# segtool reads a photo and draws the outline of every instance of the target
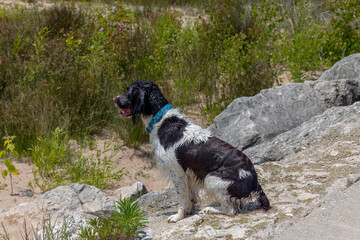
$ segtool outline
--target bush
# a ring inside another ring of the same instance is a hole
[[[61,129],[57,128],[51,136],[50,140],[43,138],[39,138],[38,141],[30,151],[34,166],[33,170],[35,183],[42,191],[46,191],[57,187],[57,186],[75,183],[89,184],[101,189],[105,188],[115,180],[119,180],[121,178],[123,169],[119,171],[115,172],[112,160],[117,152],[113,152],[110,148],[110,144],[104,142],[104,151],[97,150],[96,154],[85,157],[81,150],[75,152],[75,151],[70,148],[69,137]],[[110,155],[105,154],[110,151]]]
[[[325,47],[326,57],[329,58],[332,64],[344,57],[354,53],[358,53],[360,50],[360,24],[359,20],[360,16],[360,2],[356,0],[340,0],[338,1],[329,1],[330,11],[333,15],[330,22],[329,26],[324,34],[327,41]]]
[[[130,198],[126,198],[116,202],[114,211],[111,211],[110,216],[105,216],[97,218],[90,220],[88,227],[83,227],[79,235],[80,239],[94,240],[97,239],[138,239],[139,234],[143,233],[141,230],[141,228],[145,227],[146,223],[145,213],[141,210],[139,202],[134,199]]]

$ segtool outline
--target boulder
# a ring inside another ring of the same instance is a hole
[[[157,192],[151,192],[142,196],[140,200],[141,205],[147,207],[151,208],[164,209],[173,207],[177,205],[178,205],[177,195],[174,187],[169,187]]]
[[[313,117],[325,111],[327,107],[321,95],[307,84],[297,83],[287,84],[287,85],[264,90],[252,97],[244,97],[236,99],[219,115],[215,118],[214,123],[209,127],[214,135],[238,148],[238,149],[243,150],[255,145],[259,144],[293,128],[294,128]]]
[[[269,89],[263,90],[258,94],[252,97],[243,97],[236,99],[220,114],[215,118],[214,123],[209,128],[217,137],[231,144],[240,150],[244,150],[266,142],[281,134],[299,126],[313,117],[322,113],[328,108],[350,105],[360,100],[360,53],[349,56],[336,63],[333,67],[328,70],[316,81],[308,81],[304,83],[294,83]]]
[[[327,107],[340,106],[345,106],[353,104],[355,102],[360,101],[360,80],[348,79],[335,79],[337,80],[325,81],[307,81],[306,84],[309,84],[315,91],[319,92],[327,106]]]
[[[309,139],[320,136],[328,129],[333,126],[340,124],[353,123],[357,122],[360,118],[360,101],[350,106],[330,108],[323,113],[314,117],[295,128],[281,134],[280,134],[272,139],[250,148],[247,149],[243,152],[255,163],[260,163],[268,161],[276,161],[284,159],[287,156],[300,151],[306,146]]]
[[[353,54],[346,57],[334,64],[334,66],[329,69],[322,74],[318,80],[319,81],[329,81],[339,79],[343,79],[360,80],[360,53],[355,53],[357,54]]]

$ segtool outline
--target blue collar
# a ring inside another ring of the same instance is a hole
[[[157,112],[155,116],[154,116],[150,122],[148,127],[146,129],[150,134],[153,128],[154,124],[156,124],[159,120],[166,112],[172,108],[173,108],[171,104],[166,104],[168,105],[165,105],[162,109]]]

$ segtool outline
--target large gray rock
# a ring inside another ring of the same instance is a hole
[[[277,135],[296,127],[313,117],[324,112],[327,108],[321,95],[307,84],[295,83],[284,86],[263,90],[258,94],[252,97],[244,97],[236,99],[219,115],[215,118],[214,123],[210,128],[214,135],[238,148],[242,150],[263,142],[272,138]]]
[[[156,192],[151,192],[142,196],[140,199],[140,203],[145,207],[162,209],[170,208],[179,204],[178,203],[177,195],[174,187],[171,188],[166,188],[160,191]]]
[[[295,128],[279,135],[270,140],[245,150],[244,153],[255,163],[260,163],[268,161],[276,161],[284,159],[285,157],[300,151],[306,146],[309,139],[320,136],[328,129],[333,126],[340,124],[351,123],[357,122],[360,118],[360,101],[350,106],[330,108],[323,113],[314,117]]]
[[[309,81],[305,83],[308,84],[315,90],[320,93],[328,107],[339,106],[345,106],[353,104],[355,102],[360,101],[360,80],[344,79],[335,79],[337,80],[325,81]]]
[[[323,73],[318,80],[321,81],[327,81],[339,79],[351,79],[360,80],[360,53],[356,53],[348,56],[339,61],[332,67]]]

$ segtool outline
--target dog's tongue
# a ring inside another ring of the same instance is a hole
[[[128,107],[126,108],[121,110],[120,113],[123,117],[129,117],[131,115],[131,111],[130,107]]]

